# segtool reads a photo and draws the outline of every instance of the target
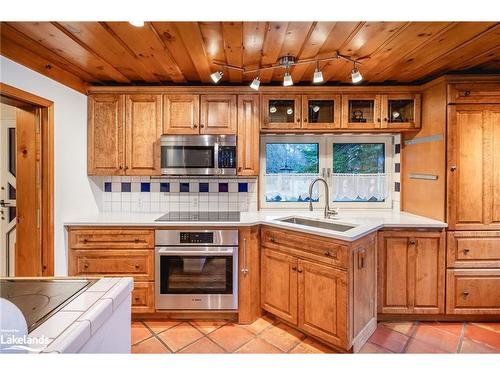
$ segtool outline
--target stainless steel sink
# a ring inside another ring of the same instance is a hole
[[[300,225],[308,226],[325,229],[336,231],[344,232],[356,227],[356,225],[336,223],[300,217],[292,216],[294,217],[290,217],[277,219],[278,221]]]

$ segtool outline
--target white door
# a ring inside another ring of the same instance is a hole
[[[0,276],[14,276],[15,266],[16,230],[16,126],[16,108],[14,107],[1,104],[0,113]]]

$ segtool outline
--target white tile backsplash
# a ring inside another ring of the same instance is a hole
[[[179,178],[123,177],[112,176],[114,177],[104,177],[102,183],[102,207],[105,212],[156,212],[179,211],[239,211],[244,212],[257,210],[257,178],[223,178],[195,177],[189,178],[185,177]],[[130,182],[131,192],[122,192],[122,182]],[[141,192],[141,183],[150,183],[150,192]],[[180,183],[189,183],[189,192],[180,192]],[[106,192],[104,187],[105,183],[111,183],[111,192]],[[162,191],[161,183],[168,183],[168,192]],[[219,188],[225,191],[226,185],[218,185],[227,183],[227,191],[219,192]],[[208,192],[204,191],[207,185],[208,183]]]

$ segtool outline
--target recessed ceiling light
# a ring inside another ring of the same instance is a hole
[[[136,27],[143,27],[144,25],[144,21],[140,21],[134,20],[136,21],[129,21],[130,24]]]
[[[293,84],[292,76],[290,75],[288,71],[287,71],[284,76],[283,79],[283,86],[292,86]]]
[[[258,91],[260,86],[260,81],[259,77],[258,77],[254,78],[254,79],[250,85],[250,89],[251,88],[255,90]]]
[[[222,71],[218,71],[213,73],[212,72],[211,76],[210,76],[214,83],[218,83],[220,81],[224,74]]]

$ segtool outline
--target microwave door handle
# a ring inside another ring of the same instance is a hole
[[[215,174],[220,174],[221,170],[219,166],[219,142],[215,142],[214,145],[214,164]]]

